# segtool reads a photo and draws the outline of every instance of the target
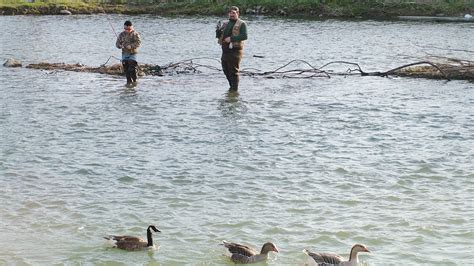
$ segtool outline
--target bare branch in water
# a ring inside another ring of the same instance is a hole
[[[452,63],[436,63],[425,60],[407,64],[385,71],[368,72],[364,71],[358,63],[343,61],[333,61],[326,63],[319,67],[316,67],[305,60],[297,59],[292,60],[285,64],[270,71],[264,71],[254,68],[248,68],[240,70],[242,75],[251,76],[257,76],[267,78],[298,78],[302,79],[319,78],[331,78],[331,76],[346,76],[351,75],[388,77],[389,76],[408,76],[451,80],[453,78],[455,79],[474,80],[474,62],[472,61],[441,57],[440,58]],[[179,61],[174,63],[172,62],[163,66],[147,64],[139,64],[141,75],[156,75],[161,76],[165,75],[193,73],[203,73],[203,69],[213,72],[221,72],[221,63],[218,59],[207,57],[198,57]],[[90,67],[79,64],[49,63],[30,64],[26,68],[32,68],[48,70],[59,70],[83,72],[91,72],[115,75],[121,75],[122,71],[121,64],[107,65],[112,58],[120,60],[112,55],[106,62],[99,67]],[[295,68],[290,67],[297,64],[299,66]]]

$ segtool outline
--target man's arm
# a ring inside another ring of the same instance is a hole
[[[140,47],[141,43],[141,38],[139,33],[135,33],[134,40],[134,42],[130,44],[130,45],[132,49],[136,49]]]
[[[116,42],[116,46],[117,48],[122,49],[123,47],[123,41],[122,34],[118,34],[120,35],[118,36]]]

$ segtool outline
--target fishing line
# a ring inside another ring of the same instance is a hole
[[[101,8],[102,10],[104,15],[105,15],[108,22],[113,32],[118,39],[118,35],[110,19],[108,14],[106,13],[104,8],[102,6]]]
[[[118,35],[113,26],[113,25],[110,20],[107,14],[106,16],[110,26],[112,29],[116,37],[118,38]]]
[[[102,10],[104,15],[105,15],[108,22],[114,34],[115,34],[116,38],[118,38],[118,35],[110,19],[108,14],[106,13],[104,8],[102,6],[101,8]],[[105,66],[112,57],[117,59],[119,59],[113,56],[109,57],[109,58],[106,63],[101,66]],[[120,67],[121,71],[123,71],[122,66],[121,64]],[[122,61],[120,58],[119,60],[122,62]]]

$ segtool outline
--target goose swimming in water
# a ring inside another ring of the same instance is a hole
[[[157,232],[161,232],[154,225],[150,225],[147,229],[147,240],[144,239],[140,237],[130,236],[122,236],[112,235],[104,237],[105,239],[110,240],[115,240],[115,247],[121,249],[131,251],[142,250],[148,248],[152,248],[154,247],[152,235],[152,231]]]
[[[308,250],[303,250],[304,253],[313,258],[317,265],[322,266],[326,265],[349,266],[356,266],[358,263],[358,252],[370,252],[367,247],[361,244],[355,244],[352,248],[350,253],[349,260],[345,262],[344,258],[339,255],[332,253],[326,253],[312,252]]]
[[[252,248],[244,245],[223,241],[223,245],[227,248],[232,255],[231,255],[230,259],[235,263],[245,264],[266,261],[268,258],[268,253],[272,251],[279,253],[277,247],[273,243],[269,242],[265,243],[262,247],[261,251],[259,252]]]

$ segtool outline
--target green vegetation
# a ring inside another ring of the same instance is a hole
[[[87,7],[88,7],[96,5],[95,3],[91,4],[87,1],[75,0],[56,0],[52,1],[44,0],[39,1],[37,0],[33,1],[19,0],[0,0],[0,7],[22,7],[22,6],[34,8],[39,8],[47,6],[60,6],[60,5],[64,6]]]
[[[12,15],[29,14],[36,15],[55,14],[59,14],[60,10],[70,10],[75,12],[73,13],[94,13],[99,12],[97,4],[91,4],[87,2],[83,1],[75,0],[43,1],[38,1],[12,0],[0,0],[0,14],[5,15]]]
[[[138,14],[143,13],[165,15],[224,15],[228,6],[235,5],[240,7],[242,14],[259,14],[281,16],[341,17],[352,18],[356,17],[371,18],[388,18],[400,15],[419,15],[432,16],[436,15],[457,16],[474,11],[474,0],[431,0],[431,2],[415,0],[236,0],[232,1],[226,0],[95,0],[0,0],[0,14],[6,15],[25,14],[57,14],[61,10],[66,9],[75,14],[83,14],[103,12],[114,13]]]

